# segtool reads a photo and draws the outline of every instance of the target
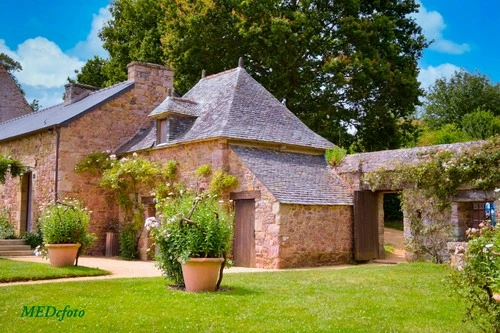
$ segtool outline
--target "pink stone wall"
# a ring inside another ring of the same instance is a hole
[[[316,266],[347,263],[352,257],[352,230],[353,226],[352,207],[348,206],[293,205],[279,204],[279,213],[276,219],[279,223],[279,262],[276,268],[284,268]]]
[[[40,205],[54,198],[55,160],[56,135],[51,131],[46,131],[15,140],[0,142],[0,153],[6,155],[10,155],[14,158],[18,159],[32,170],[32,210],[31,219],[34,223],[39,215],[39,209]],[[25,230],[20,230],[21,208],[21,182],[19,177],[14,178],[8,178],[4,186],[0,184],[0,208],[4,207],[8,207],[11,220],[15,225],[18,235]]]

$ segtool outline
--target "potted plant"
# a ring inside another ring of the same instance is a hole
[[[228,263],[226,256],[231,247],[233,232],[233,217],[226,206],[217,199],[215,195],[208,194],[196,195],[192,193],[184,193],[180,195],[175,198],[167,198],[158,205],[163,214],[161,224],[157,222],[155,218],[147,218],[145,227],[152,230],[151,234],[154,238],[156,249],[155,257],[159,267],[167,277],[171,279],[180,286],[184,285],[186,290],[190,292],[207,291],[217,291],[222,280],[223,270]]]
[[[88,247],[92,244],[96,237],[88,232],[88,226],[90,219],[90,213],[87,208],[83,207],[80,202],[74,199],[66,199],[61,201],[51,202],[44,207],[38,221],[43,238],[42,251],[38,247],[35,253],[42,253],[46,250],[52,266],[57,267],[69,266],[78,264],[78,257],[85,252]]]

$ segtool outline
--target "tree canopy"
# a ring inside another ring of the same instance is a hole
[[[279,1],[235,0],[114,0],[111,5],[112,18],[101,31],[100,36],[111,57],[103,66],[107,85],[126,79],[126,64],[133,60],[168,64],[176,70],[175,87],[182,95],[197,82],[203,69],[212,74],[235,67],[240,56],[244,58],[248,72],[316,132],[339,145],[348,146],[355,141],[355,150],[366,151],[400,147],[412,129],[411,117],[422,93],[417,82],[418,69],[417,62],[427,44],[420,28],[409,15],[419,10],[415,0],[356,0]]]
[[[478,72],[470,73],[462,70],[457,72],[449,79],[443,78],[438,79],[429,89],[426,94],[426,100],[424,104],[423,124],[423,133],[420,139],[420,144],[436,144],[483,139],[500,134],[500,84],[494,83],[485,75]]]
[[[455,123],[459,124],[464,116],[480,109],[484,111],[491,111],[495,117],[500,115],[500,83],[493,84],[487,76],[478,72],[474,73],[470,73],[462,70],[455,73],[450,79],[442,78],[438,79],[425,95],[427,100],[424,105],[424,119],[433,128],[438,128],[445,124]]]

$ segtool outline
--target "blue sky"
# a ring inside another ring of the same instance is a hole
[[[0,51],[7,54],[22,64],[24,70],[15,74],[26,92],[26,99],[30,102],[36,98],[44,108],[61,102],[66,77],[75,77],[74,70],[81,68],[85,61],[95,55],[106,57],[107,53],[102,47],[97,33],[110,15],[108,10],[109,0],[18,0],[2,3],[2,13],[9,13],[0,19]],[[425,51],[420,63],[420,74],[419,79],[425,89],[441,76],[450,77],[456,70],[463,68],[469,71],[478,71],[489,76],[495,82],[500,82],[500,24],[498,24],[498,14],[500,10],[500,0],[486,0],[473,2],[460,0],[419,0],[422,6],[415,18],[422,27],[427,38],[435,42]]]

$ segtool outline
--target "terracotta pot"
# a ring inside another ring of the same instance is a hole
[[[216,285],[219,277],[219,273],[221,265],[224,260],[223,258],[191,258],[184,264],[182,264],[182,269],[186,290],[187,292],[192,292],[215,291]]]
[[[76,257],[79,247],[80,249],[81,244],[46,244],[45,247],[47,248],[51,266],[56,267],[73,266],[75,262]]]

